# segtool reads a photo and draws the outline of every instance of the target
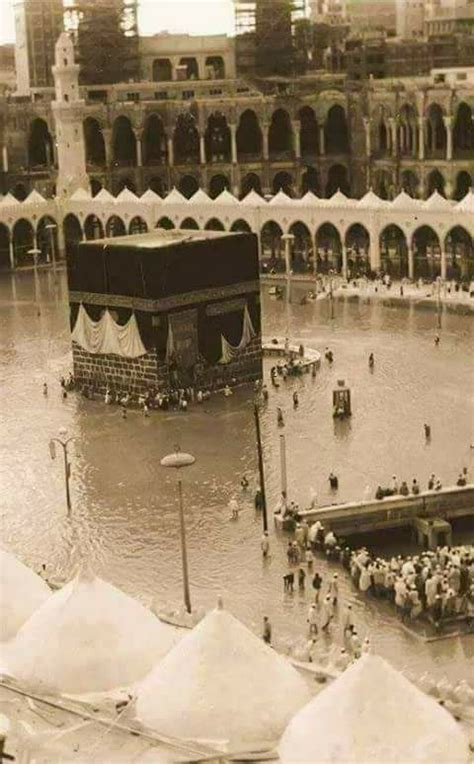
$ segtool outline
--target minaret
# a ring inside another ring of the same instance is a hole
[[[56,129],[56,137],[58,161],[57,192],[57,198],[67,198],[79,188],[90,189],[89,179],[86,170],[86,160],[83,127],[83,114],[85,102],[80,98],[79,87],[79,66],[74,61],[74,48],[72,40],[67,33],[63,32],[60,36],[55,47],[55,64],[53,72],[55,82],[56,98],[52,105]]]

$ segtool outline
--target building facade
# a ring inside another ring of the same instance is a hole
[[[15,49],[15,61],[17,92],[20,96],[29,95],[32,88],[48,87],[53,85],[52,67],[54,63],[54,46],[63,29],[64,19],[63,0],[15,0],[14,7],[15,31],[16,38]]]

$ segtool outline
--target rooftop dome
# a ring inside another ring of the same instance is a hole
[[[137,717],[148,727],[164,735],[197,740],[227,741],[232,746],[256,744],[266,741],[271,745],[279,738],[292,715],[309,700],[310,695],[305,683],[288,661],[265,644],[229,613],[219,608],[207,615],[156,667],[140,686],[136,707]]]
[[[316,764],[342,762],[346,764],[380,764],[384,762],[407,764],[465,764],[468,760],[468,741],[452,717],[432,698],[427,696],[379,656],[367,654],[353,664],[336,680],[300,711],[289,724],[279,744],[279,753],[282,764],[301,762]]]
[[[0,549],[0,642],[6,641],[13,638],[28,618],[51,596],[51,592],[45,581],[13,555]]]
[[[102,692],[129,685],[143,678],[176,641],[175,630],[160,621],[141,604],[107,582],[83,572],[71,582],[55,593],[33,614],[20,630],[12,645],[8,660],[9,673],[33,690],[54,694],[66,693],[75,694]]]

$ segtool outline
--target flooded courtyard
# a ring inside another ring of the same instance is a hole
[[[160,467],[160,459],[177,444],[196,457],[196,464],[183,473],[192,604],[211,608],[221,592],[228,608],[259,635],[264,613],[271,618],[276,644],[305,635],[310,591],[290,597],[283,595],[282,576],[286,569],[286,536],[271,532],[271,559],[263,565],[260,550],[261,518],[252,508],[257,468],[251,390],[238,390],[232,397],[214,396],[211,401],[186,413],[154,413],[148,419],[135,410],[123,421],[118,409],[71,394],[63,401],[58,378],[72,369],[65,274],[55,283],[52,272],[39,273],[36,301],[33,274],[24,272],[0,279],[1,491],[0,504],[3,544],[36,570],[45,562],[52,578],[67,580],[79,558],[87,557],[100,575],[149,604],[153,599],[165,609],[181,603],[182,587],[175,476]],[[464,315],[444,314],[440,346],[434,346],[438,318],[434,311],[336,300],[333,319],[325,301],[299,305],[299,287],[295,286],[291,307],[269,296],[267,287],[262,290],[263,327],[266,337],[289,335],[293,341],[321,350],[330,345],[336,360],[330,369],[323,361],[315,379],[308,375],[282,384],[262,410],[262,432],[270,519],[280,491],[279,429],[276,422],[277,405],[285,411],[289,494],[304,507],[313,491],[321,504],[331,501],[327,478],[331,469],[339,475],[338,500],[361,499],[368,485],[373,493],[379,483],[387,484],[393,473],[410,483],[415,476],[423,487],[433,471],[445,486],[454,484],[461,467],[467,467],[473,482],[472,320]],[[340,599],[352,601],[360,633],[370,635],[374,651],[419,675],[427,670],[455,681],[463,677],[474,652],[473,636],[425,643],[403,631],[393,609],[360,597],[343,574]],[[72,462],[72,522],[67,521],[62,462],[50,458],[48,442],[63,427],[77,440]],[[350,421],[334,422],[331,409],[332,390],[342,378],[352,390],[353,415]],[[228,501],[236,496],[242,508],[238,521],[231,522]],[[325,579],[329,573],[327,562],[317,559],[315,565]],[[249,492],[242,492],[239,484],[244,473],[250,480]],[[425,443],[423,423],[431,424],[432,441]],[[300,406],[294,412],[290,397],[298,389]],[[370,351],[375,354],[375,369],[370,372],[367,361]],[[49,395],[43,396],[43,382],[48,383]],[[332,638],[341,640],[335,624]],[[474,538],[464,530],[463,540]]]

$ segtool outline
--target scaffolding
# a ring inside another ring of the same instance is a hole
[[[294,31],[296,22],[306,16],[306,0],[234,0],[238,65],[241,69],[265,75],[279,74],[288,75],[294,71],[295,58]]]

